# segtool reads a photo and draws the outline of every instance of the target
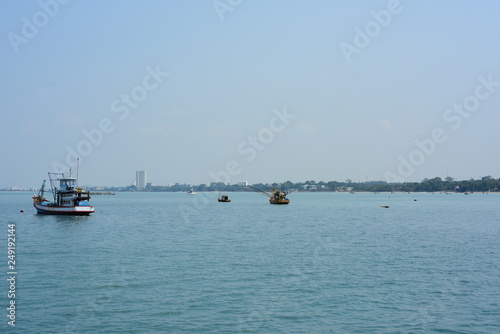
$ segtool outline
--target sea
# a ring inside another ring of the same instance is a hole
[[[93,196],[91,202],[96,208],[95,214],[83,217],[46,216],[35,214],[30,192],[1,192],[0,262],[0,333],[500,333],[500,194],[390,193],[290,193],[290,205],[270,205],[267,198],[257,193],[228,193],[232,203],[218,203],[218,193],[201,193],[190,195],[183,193],[119,192],[114,195]]]

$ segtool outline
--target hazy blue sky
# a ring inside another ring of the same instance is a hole
[[[247,180],[252,183],[317,180],[420,180],[424,178],[449,175],[460,179],[490,175],[500,178],[500,130],[500,3],[496,1],[341,1],[255,0],[111,1],[44,0],[38,1],[4,1],[0,2],[1,56],[1,107],[0,122],[1,150],[0,187],[39,187],[47,172],[73,164],[75,154],[81,155],[80,183],[92,185],[130,185],[136,170],[148,170],[148,180],[156,184],[228,182]]]

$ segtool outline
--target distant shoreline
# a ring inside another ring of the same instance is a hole
[[[478,191],[462,192],[428,191],[409,191],[411,192],[403,191],[381,191],[377,192],[369,191],[355,191],[351,192],[343,191],[318,191],[299,190],[295,191],[291,191],[290,193],[328,193],[351,194],[364,194],[368,193],[375,194],[408,194],[417,193],[440,194],[499,194],[500,191]],[[187,193],[184,191],[144,191],[136,190],[132,191],[128,190],[117,190],[115,191],[97,191],[93,192],[91,191],[90,195],[95,196],[105,196],[116,195],[116,193]],[[225,191],[195,191],[199,194],[236,193],[253,193],[253,191],[246,191],[229,190]],[[32,194],[34,191],[18,190],[0,190],[0,193],[15,193]]]
[[[221,182],[212,182],[209,184],[201,184],[197,185],[176,183],[163,186],[156,186],[152,183],[148,183],[145,188],[138,188],[134,185],[117,187],[111,186],[88,186],[89,190],[97,195],[105,193],[111,194],[118,192],[185,192],[192,191],[200,193],[203,192],[241,192],[268,191],[273,188],[277,188],[289,192],[351,192],[394,193],[398,192],[433,193],[445,192],[450,193],[489,193],[500,192],[500,179],[496,179],[490,176],[485,176],[478,180],[467,180],[457,181],[449,177],[444,180],[439,177],[428,179],[427,178],[420,182],[390,183],[383,181],[352,182],[349,178],[343,182],[335,181],[326,182],[322,181],[317,182],[312,180],[308,181],[295,183],[290,181],[286,181],[281,183],[255,183],[250,185],[247,181],[242,181],[237,184],[228,184]],[[3,192],[36,192],[38,188],[28,188],[12,187],[0,189]]]

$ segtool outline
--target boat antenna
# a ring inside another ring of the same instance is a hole
[[[248,185],[247,187],[251,188],[265,196],[272,196],[274,195],[268,192],[264,191],[263,191],[257,188],[252,186],[253,185]]]
[[[77,158],[76,173],[76,185],[78,188],[78,176],[79,158]]]

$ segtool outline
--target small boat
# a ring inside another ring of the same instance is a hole
[[[227,195],[219,195],[218,202],[231,202],[231,201]]]
[[[46,181],[45,179],[38,194],[33,197],[33,204],[38,214],[59,215],[88,215],[95,212],[94,206],[89,205],[90,195],[88,188],[84,187],[79,187],[77,184],[77,178],[71,177],[71,171],[69,177],[65,177],[63,173],[48,173],[53,197],[53,202],[49,201],[44,197]]]
[[[189,195],[193,195],[197,194],[193,189],[192,187],[187,193]]]
[[[269,196],[269,200],[270,204],[289,204],[290,200],[286,197],[288,193],[277,188],[272,188],[269,192],[260,190],[252,186],[248,186],[251,188],[257,191],[266,196]]]
[[[289,204],[290,200],[287,198],[286,197],[287,193],[278,189],[274,188],[271,190],[272,194],[272,195],[269,200],[270,202],[270,204]]]

